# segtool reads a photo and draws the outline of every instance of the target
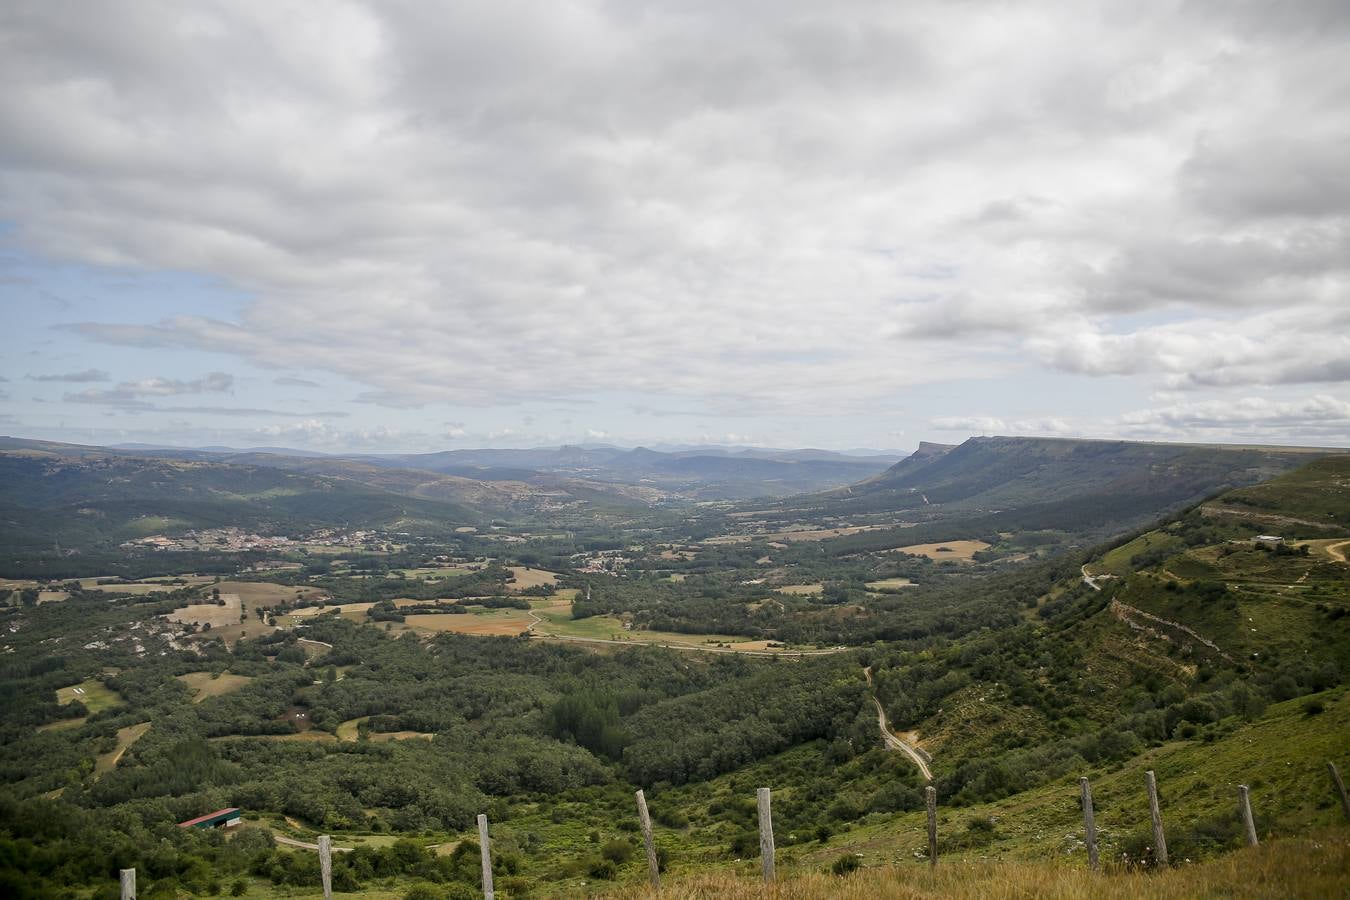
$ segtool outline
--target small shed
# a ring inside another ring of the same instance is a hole
[[[241,821],[241,812],[239,808],[226,808],[179,823],[179,828],[231,828],[239,825]]]
[[[1253,538],[1253,542],[1255,546],[1273,549],[1284,544],[1284,540],[1281,536],[1263,535],[1259,535]]]

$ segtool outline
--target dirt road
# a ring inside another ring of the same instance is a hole
[[[926,781],[932,782],[932,775],[928,765],[922,754],[916,748],[895,735],[889,727],[883,706],[873,691],[870,696],[877,710],[879,728],[884,742],[888,749],[899,751],[908,756],[920,770]],[[867,667],[863,670],[870,689],[872,685],[871,669]]]
[[[1328,545],[1326,548],[1328,555],[1339,562],[1346,563],[1347,559],[1345,551],[1342,549],[1350,544],[1350,540]]]

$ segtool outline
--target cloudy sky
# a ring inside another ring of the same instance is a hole
[[[0,433],[91,443],[280,445],[329,450],[408,450],[589,441],[896,448],[994,433],[1350,445],[1350,9],[1344,0],[1144,2],[494,2],[6,2],[0,6]]]

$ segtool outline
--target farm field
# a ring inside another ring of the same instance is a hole
[[[369,740],[373,742],[382,742],[413,739],[430,740],[435,736],[429,732],[406,731],[394,732],[373,732],[369,734]],[[358,740],[359,734],[359,726],[370,719],[370,715],[342,722],[336,729],[337,740],[345,742],[354,742]]]
[[[526,631],[535,621],[528,610],[504,609],[496,609],[464,614],[435,613],[407,615],[404,625],[404,629],[429,633],[450,632],[472,635],[495,636],[518,635]]]
[[[718,536],[706,539],[703,543],[710,545],[746,543],[755,540],[761,540],[795,542],[813,542],[875,530],[896,527],[896,525],[879,525],[851,526],[823,529],[815,529],[785,530],[777,532],[760,534],[734,534]]]
[[[205,603],[186,606],[176,609],[166,617],[171,621],[183,624],[193,624],[215,628],[231,625],[240,625],[241,599],[238,594],[221,592],[220,599],[225,602],[221,605],[209,601]]]
[[[88,720],[88,715],[69,719],[64,719],[38,726],[37,731],[41,732],[54,731],[60,731],[78,728]]]
[[[117,747],[108,753],[100,755],[96,760],[94,770],[94,777],[97,778],[113,770],[128,748],[137,742],[152,727],[149,721],[117,729]]]
[[[901,577],[896,577],[866,583],[866,587],[870,590],[875,591],[882,591],[893,590],[913,586],[913,582],[910,579]]]
[[[557,575],[551,572],[527,567],[513,566],[508,568],[515,580],[507,584],[507,589],[513,591],[519,591],[541,586],[554,586],[557,582]]]
[[[824,587],[823,583],[784,585],[772,589],[778,592],[791,595],[813,595],[822,593]]]
[[[177,680],[183,682],[193,694],[193,703],[199,703],[211,697],[222,696],[240,688],[251,681],[252,677],[237,675],[230,673],[193,672],[177,676]]]
[[[391,574],[400,574],[407,578],[430,580],[438,580],[455,577],[460,577],[482,568],[482,564],[466,564],[462,565],[435,567],[426,567],[392,570]]]
[[[754,650],[768,649],[766,641],[749,641],[742,636],[715,634],[695,634],[642,630],[626,630],[621,620],[610,616],[595,616],[578,620],[572,619],[570,602],[543,601],[532,610],[544,621],[534,629],[535,636],[627,642],[638,644],[679,644],[689,646],[709,646],[726,645],[729,649]]]
[[[976,540],[961,540],[911,545],[895,548],[888,552],[926,556],[937,561],[952,560],[971,562],[974,554],[991,546],[987,543]]]
[[[78,699],[93,714],[123,703],[122,698],[117,693],[97,679],[89,679],[79,684],[57,689],[57,702],[63,705]]]
[[[238,595],[242,603],[251,611],[258,607],[267,608],[294,601],[298,598],[305,599],[325,596],[322,591],[311,588],[298,588],[292,586],[263,582],[225,581],[216,586],[223,594],[227,592]]]

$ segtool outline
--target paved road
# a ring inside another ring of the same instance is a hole
[[[871,697],[877,711],[879,728],[884,742],[888,749],[900,751],[907,755],[920,770],[926,781],[932,782],[932,774],[926,761],[916,748],[895,735],[889,727],[884,709],[876,695],[872,692]],[[870,667],[865,667],[864,672],[870,689],[872,684],[871,671]]]

